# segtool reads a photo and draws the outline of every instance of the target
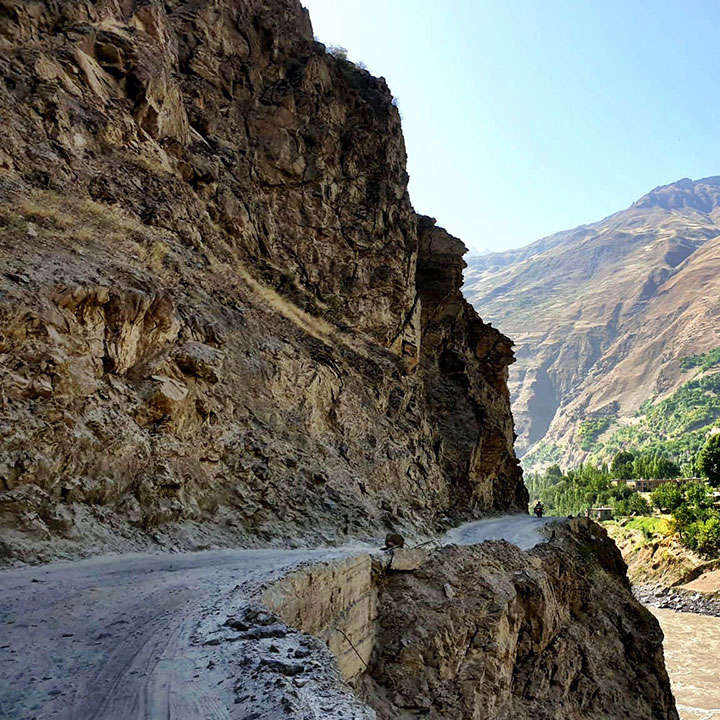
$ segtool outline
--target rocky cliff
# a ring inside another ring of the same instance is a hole
[[[416,216],[409,201],[400,118],[384,81],[327,52],[313,37],[308,14],[296,0],[184,2],[116,0],[25,3],[9,0],[0,6],[0,119],[5,133],[0,155],[0,378],[0,517],[3,557],[25,559],[146,546],[193,548],[217,544],[287,540],[321,542],[397,530],[418,533],[487,512],[525,508],[527,498],[515,456],[506,377],[512,358],[511,341],[481,320],[460,295],[465,247],[426,218]]]
[[[297,0],[5,2],[0,2],[0,119],[6,135],[0,153],[0,391],[0,560],[9,562],[157,546],[188,549],[237,543],[322,544],[397,531],[417,536],[487,512],[526,511],[527,496],[514,450],[507,378],[512,342],[481,319],[461,295],[464,245],[410,206],[399,117],[386,84],[315,43],[307,14]],[[526,553],[507,543],[395,553],[389,568],[365,556],[287,576],[261,596],[277,615],[252,608],[241,617],[227,617],[229,598],[217,598],[218,628],[203,614],[193,643],[223,651],[235,699],[227,717],[440,717],[677,718],[663,666],[658,627],[632,598],[617,551],[587,522],[561,527],[550,544]],[[317,683],[335,668],[317,642],[286,631],[278,618],[324,640],[366,704],[351,698],[346,712]],[[238,584],[231,601],[244,605],[248,597]]]
[[[471,259],[464,292],[476,307],[516,339],[518,362],[511,371],[510,384],[518,435],[518,451],[527,467],[560,461],[566,467],[580,462],[592,452],[603,462],[624,446],[669,450],[679,462],[700,447],[708,429],[718,418],[719,378],[707,376],[717,369],[720,274],[720,178],[712,177],[694,181],[687,179],[656,188],[628,208],[601,221],[545,238],[525,248]]]
[[[554,529],[551,541],[526,553],[503,541],[465,548],[452,547],[435,553],[415,572],[393,573],[382,583],[379,595],[379,627],[375,654],[362,686],[362,694],[377,709],[380,718],[436,718],[440,720],[498,720],[516,718],[559,720],[585,718],[639,718],[657,720],[678,718],[663,660],[662,633],[652,615],[630,596],[621,554],[598,525],[578,519]]]
[[[475,546],[397,551],[393,558],[362,558],[302,569],[264,590],[263,601],[284,623],[324,640],[356,694],[383,719],[494,720],[517,718],[564,720],[631,717],[646,720],[676,720],[677,716],[663,659],[662,634],[654,617],[631,596],[620,552],[601,527],[585,519],[573,519],[547,529],[549,540],[526,552],[502,540]],[[334,701],[333,708],[346,718],[368,717],[351,699]],[[295,717],[304,717],[311,700],[301,694],[293,707]],[[266,678],[261,659],[249,674],[257,680]],[[266,649],[258,642],[252,646],[252,655],[261,658]],[[256,710],[273,701],[255,695]],[[223,642],[233,635],[224,625],[219,635]],[[252,683],[243,683],[238,694],[247,692]]]

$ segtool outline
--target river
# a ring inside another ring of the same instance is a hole
[[[664,648],[666,663],[681,720],[720,720],[720,618],[651,607],[649,609],[657,618],[665,635]]]

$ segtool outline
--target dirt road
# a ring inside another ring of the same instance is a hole
[[[86,720],[225,719],[234,717],[232,683],[227,664],[208,662],[208,648],[194,637],[200,624],[214,613],[227,614],[242,603],[249,583],[270,580],[292,566],[308,560],[319,561],[366,552],[368,547],[356,546],[310,550],[232,550],[164,555],[134,554],[11,570],[0,571],[0,718],[16,720]],[[489,539],[505,539],[527,549],[542,539],[539,530],[548,520],[518,515],[477,521],[453,530],[442,540],[447,543],[474,544]]]

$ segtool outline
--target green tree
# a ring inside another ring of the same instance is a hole
[[[699,550],[702,545],[702,553],[709,554],[712,550],[716,528],[715,520],[720,520],[720,516],[713,508],[713,495],[704,483],[694,483],[685,486],[685,500],[673,513],[678,531],[684,544],[692,549]]]
[[[696,537],[697,550],[702,553],[708,555],[715,554],[720,551],[720,516],[716,513],[703,522],[698,523],[698,527]]]
[[[686,504],[682,504],[674,511],[673,516],[678,531],[683,539],[685,540],[689,537],[690,529],[695,523],[697,518],[695,510],[690,506]]]
[[[697,513],[711,508],[713,504],[713,498],[711,493],[705,484],[701,483],[692,483],[687,486],[686,493],[687,502],[694,508]]]
[[[634,454],[628,451],[619,451],[613,458],[610,469],[614,478],[629,478],[634,477],[633,470],[633,463],[635,458]]]
[[[681,487],[675,483],[664,483],[654,490],[650,496],[653,507],[654,506],[662,511],[673,512],[682,505],[685,499],[684,493]]]
[[[611,496],[616,500],[624,500],[630,497],[636,491],[634,490],[626,484],[619,484],[611,490]]]
[[[680,476],[681,472],[678,465],[667,458],[660,456],[654,462],[654,468],[653,477],[660,478],[675,478]]]
[[[626,500],[630,514],[647,515],[651,514],[651,509],[649,504],[645,498],[638,493],[634,493]]]
[[[625,499],[616,502],[614,508],[617,515],[647,515],[651,514],[651,509],[649,504],[638,492],[634,492]]]
[[[654,463],[651,457],[640,454],[635,457],[632,466],[633,477],[640,478],[654,477]]]
[[[700,474],[708,478],[708,482],[714,487],[720,486],[720,432],[709,436],[704,446],[698,455],[697,462],[697,469]]]

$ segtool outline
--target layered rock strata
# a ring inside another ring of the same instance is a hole
[[[663,412],[648,429],[641,417],[698,376],[700,368],[686,359],[714,351],[720,346],[720,176],[692,181],[686,178],[654,189],[627,208],[600,221],[551,235],[523,248],[470,259],[465,294],[475,306],[517,340],[517,360],[509,379],[518,436],[517,449],[527,469],[544,467],[557,461],[564,467],[575,467],[593,453],[598,461],[608,462],[622,446],[650,445],[655,440],[683,440],[682,447],[699,445],[717,416],[710,407],[668,418]]]
[[[327,52],[314,40],[307,13],[296,0],[220,0],[204,3],[71,0],[67,2],[5,2],[0,13],[0,118],[6,139],[0,151],[0,378],[0,518],[3,556],[20,560],[143,546],[185,547],[294,538],[316,543],[393,530],[416,533],[487,512],[524,508],[526,497],[515,455],[506,379],[511,341],[481,321],[459,295],[464,247],[410,207],[399,115],[384,81]]]

